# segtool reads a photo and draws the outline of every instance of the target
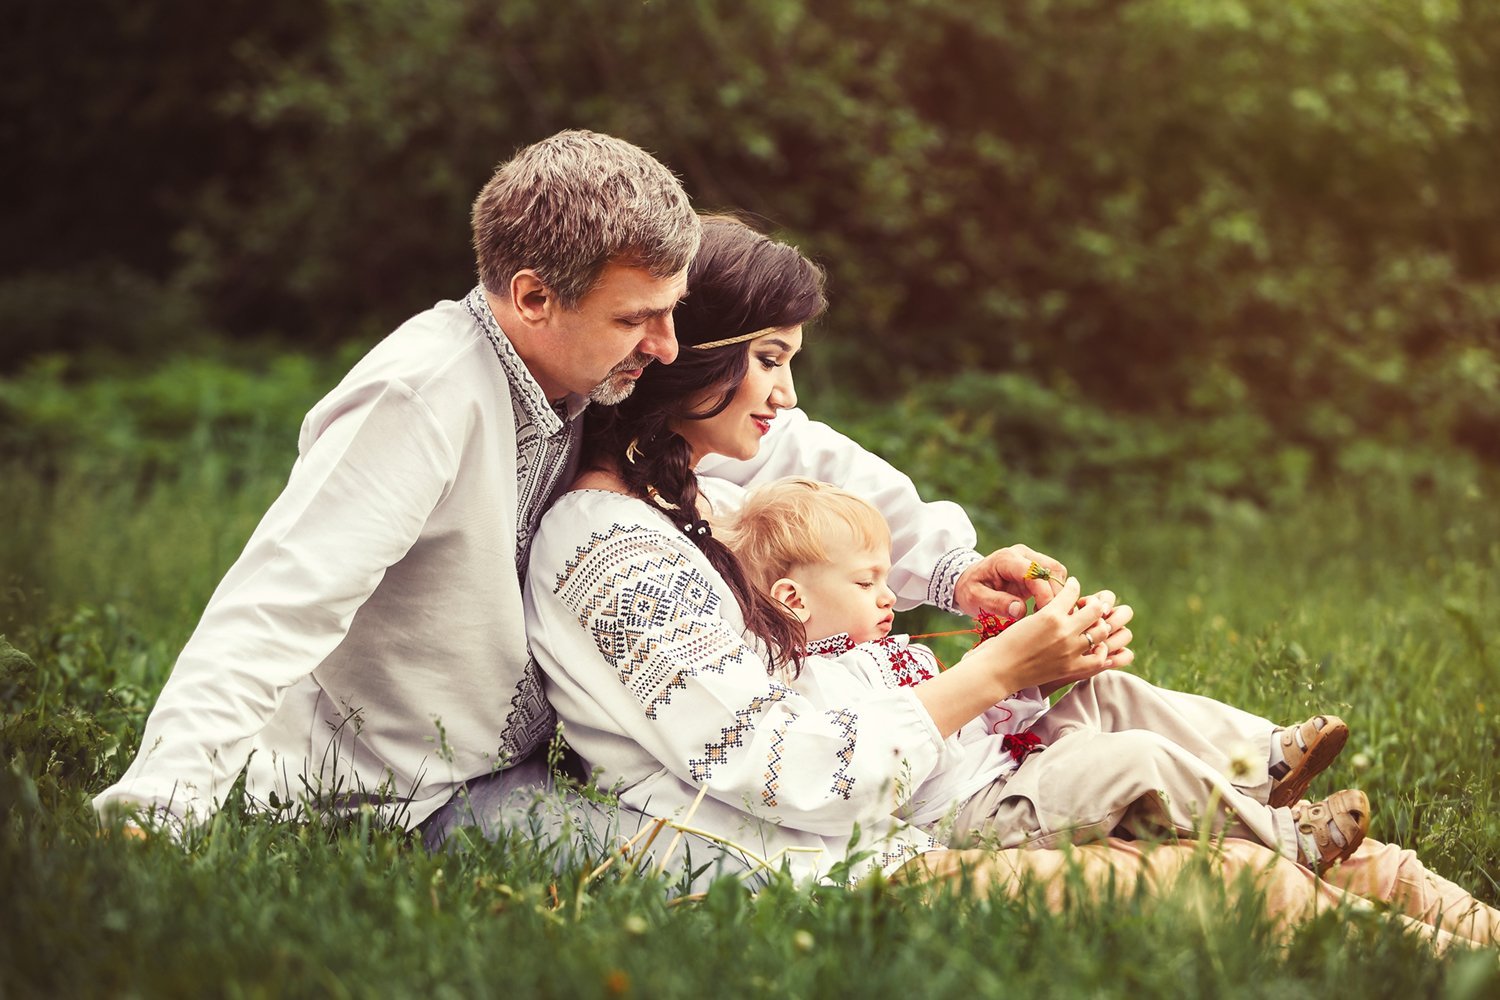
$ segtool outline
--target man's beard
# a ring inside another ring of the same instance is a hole
[[[631,395],[636,385],[636,379],[625,377],[620,373],[636,369],[644,369],[655,359],[648,355],[634,354],[617,365],[588,394],[590,401],[600,405],[611,405],[618,404]]]

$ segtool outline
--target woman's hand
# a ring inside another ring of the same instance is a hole
[[[1099,602],[1102,612],[1098,625],[1086,630],[1086,638],[1101,640],[1091,655],[1103,656],[1105,669],[1128,666],[1134,659],[1134,651],[1128,648],[1133,639],[1133,633],[1128,627],[1133,618],[1134,612],[1130,605],[1115,605],[1116,597],[1112,591],[1105,590],[1089,596]],[[1058,679],[1038,685],[1043,694],[1047,695],[1080,677]],[[1080,611],[1089,597],[1078,601]]]
[[[1127,605],[1114,605],[1114,594],[1105,590],[1081,599],[1078,581],[1069,578],[1045,608],[1012,624],[1004,632],[974,648],[949,670],[913,689],[946,737],[993,704],[1024,688],[1037,687],[1045,691],[1089,677],[1110,667],[1127,665],[1134,656],[1127,647],[1133,637],[1128,625],[1134,613]]]
[[[1015,622],[1001,634],[975,648],[961,660],[960,664],[973,658],[1003,686],[1002,697],[1027,687],[1055,687],[1091,676],[1110,667],[1112,658],[1117,666],[1132,636],[1127,626],[1133,613],[1129,606],[1115,606],[1115,594],[1105,590],[1079,599],[1079,583],[1070,577],[1057,594],[1056,599],[1036,613]]]

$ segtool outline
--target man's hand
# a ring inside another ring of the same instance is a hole
[[[961,612],[973,618],[983,611],[1018,619],[1025,614],[1025,601],[1028,596],[1035,598],[1038,610],[1046,605],[1067,578],[1066,568],[1059,562],[1024,545],[1014,545],[993,552],[961,574],[955,588],[955,604]],[[1050,579],[1044,579],[1028,573],[1033,563],[1045,570]]]

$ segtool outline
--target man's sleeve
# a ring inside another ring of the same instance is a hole
[[[778,415],[755,458],[742,461],[712,455],[701,462],[697,472],[747,488],[787,476],[801,476],[837,485],[870,500],[881,512],[891,527],[893,567],[890,582],[902,611],[926,603],[954,612],[954,588],[960,574],[981,558],[974,548],[977,534],[963,509],[949,501],[924,502],[909,477],[827,425],[809,419],[802,410],[792,409]],[[716,503],[734,493],[708,485],[704,492]]]
[[[344,638],[353,617],[387,572],[415,544],[429,516],[451,485],[457,457],[426,403],[403,383],[387,382],[356,390],[322,417],[322,426],[305,428],[303,450],[284,489],[214,593],[199,624],[181,654],[147,722],[140,752],[122,780],[94,799],[97,811],[133,805],[156,809],[172,819],[204,818],[214,810],[247,761],[252,741],[274,713],[288,688],[309,674]]]

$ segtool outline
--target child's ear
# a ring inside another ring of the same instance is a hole
[[[770,596],[785,605],[799,621],[805,624],[809,620],[810,615],[801,596],[796,582],[789,578],[783,577],[774,582],[770,589]]]

